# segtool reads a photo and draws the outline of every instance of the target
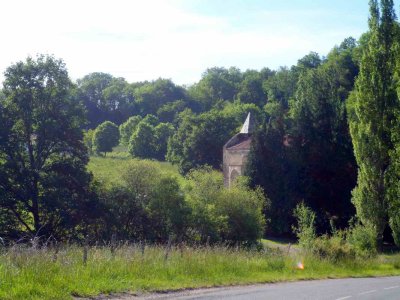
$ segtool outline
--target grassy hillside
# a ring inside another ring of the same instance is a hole
[[[108,153],[106,157],[100,156],[91,156],[88,166],[88,170],[92,172],[96,180],[107,185],[115,183],[121,183],[121,173],[127,168],[129,163],[137,160],[132,158],[128,153],[120,150],[121,149],[117,149],[112,152]],[[179,173],[177,167],[167,162],[151,161],[153,163],[164,171],[171,173],[175,175],[179,178],[183,177]]]

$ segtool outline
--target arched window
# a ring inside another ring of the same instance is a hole
[[[229,186],[230,185],[235,181],[233,180],[237,179],[235,178],[240,175],[239,171],[235,169],[233,169],[230,174]]]

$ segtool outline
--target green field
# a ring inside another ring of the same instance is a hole
[[[129,154],[123,151],[113,151],[115,152],[108,153],[106,157],[100,156],[91,156],[88,166],[88,170],[93,173],[95,179],[100,182],[106,185],[115,184],[121,184],[121,174],[127,168],[129,163],[136,161]],[[167,162],[151,161],[150,162],[161,168],[163,171],[171,173],[175,175],[179,178],[183,177],[178,173],[178,168]]]
[[[311,279],[367,276],[400,275],[400,255],[387,255],[368,260],[356,259],[333,261],[297,254],[289,255],[281,251],[268,249],[259,252],[231,249],[222,247],[202,248],[173,247],[169,252],[163,247],[146,247],[143,253],[140,245],[127,245],[117,248],[113,254],[108,246],[89,248],[86,266],[83,262],[83,248],[72,246],[64,247],[56,255],[54,250],[48,249],[37,250],[24,248],[15,248],[9,249],[0,255],[0,299],[70,299],[74,296],[86,297],[119,292],[138,293],[155,291],[216,286]],[[296,265],[301,261],[304,265],[304,270],[297,269]]]

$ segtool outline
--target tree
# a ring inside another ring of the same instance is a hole
[[[93,135],[93,140],[92,144],[96,153],[100,153],[103,152],[105,156],[107,152],[111,152],[113,147],[117,146],[119,142],[119,131],[118,126],[113,123],[109,121],[106,121],[99,125],[96,129]]]
[[[358,170],[357,186],[353,191],[353,202],[357,211],[357,215],[364,224],[375,226],[378,245],[382,245],[383,233],[388,221],[388,198],[390,187],[390,169],[391,165],[390,152],[393,148],[393,143],[391,137],[391,127],[395,118],[394,113],[398,108],[398,102],[396,94],[394,75],[395,59],[394,53],[395,23],[395,13],[393,9],[393,0],[384,0],[380,1],[381,13],[378,7],[378,1],[370,0],[370,15],[369,24],[370,36],[361,61],[360,72],[357,78],[354,91],[349,102],[350,128]]]
[[[319,53],[314,52],[310,52],[309,54],[298,60],[297,67],[295,67],[301,70],[312,69],[314,69],[321,65],[322,60],[321,59],[318,54]]]
[[[176,119],[177,115],[185,109],[188,105],[187,101],[183,100],[177,100],[173,102],[170,102],[160,107],[157,111],[157,115],[159,118],[161,122],[167,122],[172,123]]]
[[[349,220],[354,213],[350,200],[351,192],[355,185],[356,177],[356,167],[346,116],[345,101],[352,86],[343,76],[344,72],[334,63],[326,63],[315,69],[311,69],[302,73],[299,78],[295,100],[291,102],[290,113],[293,126],[291,134],[300,142],[293,144],[299,159],[298,190],[298,198],[301,199],[317,213],[319,224],[319,229],[324,231],[329,230],[329,219],[334,219],[340,227],[347,226]]]
[[[170,137],[174,132],[174,128],[172,124],[168,123],[159,123],[154,129],[155,138],[156,142],[156,153],[155,158],[159,160],[165,160],[165,157],[167,153],[167,149],[168,141]]]
[[[199,104],[203,112],[209,110],[220,100],[227,101],[233,101],[238,91],[238,86],[242,79],[242,75],[239,69],[232,67],[228,69],[215,67],[206,70],[202,75],[201,81],[189,88],[189,95]]]
[[[102,99],[104,100],[106,119],[115,123],[120,124],[126,120],[129,116],[133,115],[136,111],[136,106],[134,94],[134,88],[126,82],[125,78],[113,78],[110,84],[102,90]]]
[[[18,230],[31,234],[51,235],[62,238],[73,233],[77,224],[83,225],[89,218],[88,213],[92,204],[88,201],[90,192],[89,184],[91,177],[86,170],[88,159],[86,148],[83,142],[82,126],[84,122],[83,109],[79,102],[71,96],[72,83],[69,78],[65,65],[62,61],[50,56],[39,55],[36,59],[30,57],[11,66],[5,71],[4,96],[0,101],[0,205],[7,213],[12,222],[19,223]]]
[[[250,73],[248,72],[240,84],[239,89],[237,96],[241,103],[252,103],[257,105],[261,107],[266,104],[267,96],[263,89],[263,79],[259,73]]]
[[[79,99],[83,102],[86,108],[87,112],[87,116],[90,128],[94,128],[102,122],[106,120],[105,112],[106,108],[102,95],[103,89],[110,85],[112,78],[111,74],[99,73],[92,73],[87,75],[81,79],[77,80],[78,94]]]
[[[281,70],[267,80],[263,86],[268,87],[270,96],[264,108],[268,116],[267,121],[263,128],[254,134],[252,141],[252,150],[249,157],[247,170],[253,186],[261,185],[271,202],[270,211],[265,212],[271,219],[269,234],[290,234],[293,221],[292,210],[302,200],[316,211],[318,219],[318,231],[325,232],[330,229],[330,219],[335,221],[335,225],[341,227],[347,226],[348,220],[354,213],[350,200],[356,177],[356,166],[346,119],[345,102],[353,86],[353,82],[358,70],[353,59],[354,41],[346,40],[342,45],[333,49],[322,63],[317,54],[313,53],[300,60],[297,66],[291,70]],[[293,85],[295,77],[297,82]]]
[[[154,158],[156,155],[156,144],[155,131],[153,126],[147,122],[143,121],[138,124],[136,131],[132,135],[129,142],[129,152],[132,156],[136,157],[145,158]]]
[[[84,135],[83,139],[84,143],[86,146],[88,150],[89,154],[93,154],[93,141],[94,131],[93,129],[89,129],[85,131],[84,130]]]
[[[82,78],[77,80],[77,93],[79,98],[84,104],[87,112],[88,128],[94,128],[103,122],[108,120],[118,124],[120,124],[133,114],[136,108],[134,93],[137,86],[128,84],[123,78],[116,78],[109,74],[105,73],[95,72],[87,75]]]
[[[265,80],[263,84],[263,88],[267,97],[267,102],[277,102],[285,109],[289,108],[288,107],[289,100],[295,95],[296,85],[298,78],[297,72],[294,71],[294,69],[280,68],[274,75]]]
[[[129,143],[130,138],[135,131],[137,126],[143,118],[139,115],[137,115],[129,118],[125,123],[121,124],[119,128],[121,144],[124,145],[128,145]]]
[[[263,124],[262,128],[256,131],[252,138],[252,145],[245,172],[250,179],[251,187],[261,186],[270,201],[270,205],[264,213],[270,220],[268,233],[279,234],[286,234],[290,233],[293,220],[291,213],[296,203],[296,195],[294,191],[298,188],[297,180],[297,165],[293,157],[293,148],[284,146],[284,132],[280,122],[273,120],[269,120],[268,124]]]
[[[149,114],[156,114],[159,108],[168,103],[173,102],[180,99],[185,99],[186,95],[185,90],[181,87],[175,85],[171,80],[165,79],[160,78],[152,82],[148,82],[141,86],[135,89],[135,93],[136,103],[137,104],[142,116]]]
[[[222,147],[235,132],[239,125],[233,116],[225,115],[221,111],[214,110],[198,115],[193,114],[191,111],[187,110],[180,114],[180,125],[169,140],[168,145],[167,160],[179,166],[181,172],[185,173],[194,168],[205,165],[209,165],[215,168],[221,168],[222,158]]]

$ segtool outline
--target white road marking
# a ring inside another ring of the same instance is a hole
[[[338,300],[342,300],[347,299],[353,297],[351,296],[345,296],[343,297],[335,299]]]
[[[400,287],[399,285],[395,285],[397,286],[393,286],[384,288],[384,290],[388,290],[398,288]]]
[[[371,290],[357,294],[359,295],[363,295],[375,292],[378,290]]]

